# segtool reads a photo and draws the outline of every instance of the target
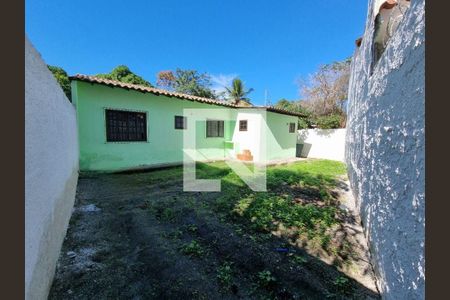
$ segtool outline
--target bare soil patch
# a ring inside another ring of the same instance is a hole
[[[268,176],[269,192],[264,194],[253,193],[243,186],[230,170],[220,164],[201,167],[199,175],[209,178],[225,178],[222,182],[222,192],[182,192],[182,168],[130,174],[109,174],[81,176],[79,180],[75,207],[61,253],[49,299],[323,299],[380,299],[374,284],[373,272],[368,261],[368,253],[358,218],[350,204],[345,205],[346,183],[337,176],[316,179],[317,174],[294,170],[277,169]],[[311,213],[313,224],[298,223],[294,216],[302,217],[304,213]],[[323,228],[322,233],[313,232],[312,228]]]

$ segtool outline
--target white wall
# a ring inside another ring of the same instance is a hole
[[[298,130],[297,144],[298,143],[304,144],[302,152],[302,156],[305,156],[309,158],[320,158],[340,161],[344,161],[345,147],[345,142],[346,128],[341,129],[308,129]]]
[[[75,110],[56,81],[39,54],[25,37],[25,208],[25,293],[26,299],[46,299],[53,277],[57,260],[66,231],[74,201],[78,174],[78,148]]]
[[[424,170],[425,148],[424,119],[425,89],[424,71],[425,61],[425,0],[414,0],[405,15],[397,30],[390,39],[384,52],[371,74],[372,50],[372,40],[374,28],[373,1],[369,2],[369,13],[361,46],[356,51],[353,58],[350,82],[346,144],[346,159],[351,186],[359,207],[366,234],[368,235],[383,298],[388,299],[425,299],[425,261],[424,252],[425,218]]]
[[[263,125],[265,124],[265,118],[266,114],[265,110],[257,109],[247,109],[243,110],[239,110],[236,115],[236,125],[233,132],[232,140],[235,144],[238,150],[237,152],[242,153],[242,151],[246,149],[251,151],[253,157],[253,161],[258,162],[267,160],[265,159],[266,152],[263,146],[265,146],[263,138],[265,137],[265,133]],[[247,120],[247,131],[239,131],[239,120]],[[237,153],[233,153],[236,155]]]

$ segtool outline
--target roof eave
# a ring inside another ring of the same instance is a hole
[[[134,90],[145,93],[149,93],[157,95],[161,95],[182,100],[186,100],[191,101],[213,105],[223,106],[231,108],[244,109],[265,109],[272,112],[293,116],[300,117],[305,117],[307,116],[302,114],[291,112],[273,107],[261,106],[254,106],[250,107],[240,106],[223,102],[219,102],[218,100],[183,94],[138,85],[125,83],[117,81],[100,78],[93,76],[78,74],[67,77],[72,81],[78,81],[87,82],[93,84],[98,84],[113,87],[123,88],[129,90]]]

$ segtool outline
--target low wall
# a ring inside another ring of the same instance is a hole
[[[54,275],[56,264],[69,221],[74,202],[78,175],[78,149],[76,119],[75,109],[69,101],[38,53],[25,37],[25,295],[26,299],[47,299],[48,292]]]
[[[301,157],[318,158],[334,160],[340,161],[344,161],[345,155],[345,144],[346,128],[340,129],[308,129],[298,130],[297,143],[303,145],[300,155]],[[296,156],[300,156],[298,152]]]

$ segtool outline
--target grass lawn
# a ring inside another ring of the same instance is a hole
[[[182,167],[134,174],[109,174],[81,177],[78,186],[76,208],[72,217],[49,298],[54,299],[106,298],[147,299],[307,299],[341,298],[347,299],[378,299],[378,294],[373,290],[373,277],[357,220],[348,210],[342,208],[340,197],[345,188],[345,166],[339,162],[323,160],[308,160],[288,165],[269,167],[267,171],[268,192],[253,192],[224,162],[197,164],[197,178],[221,178],[221,192],[182,192]]]

